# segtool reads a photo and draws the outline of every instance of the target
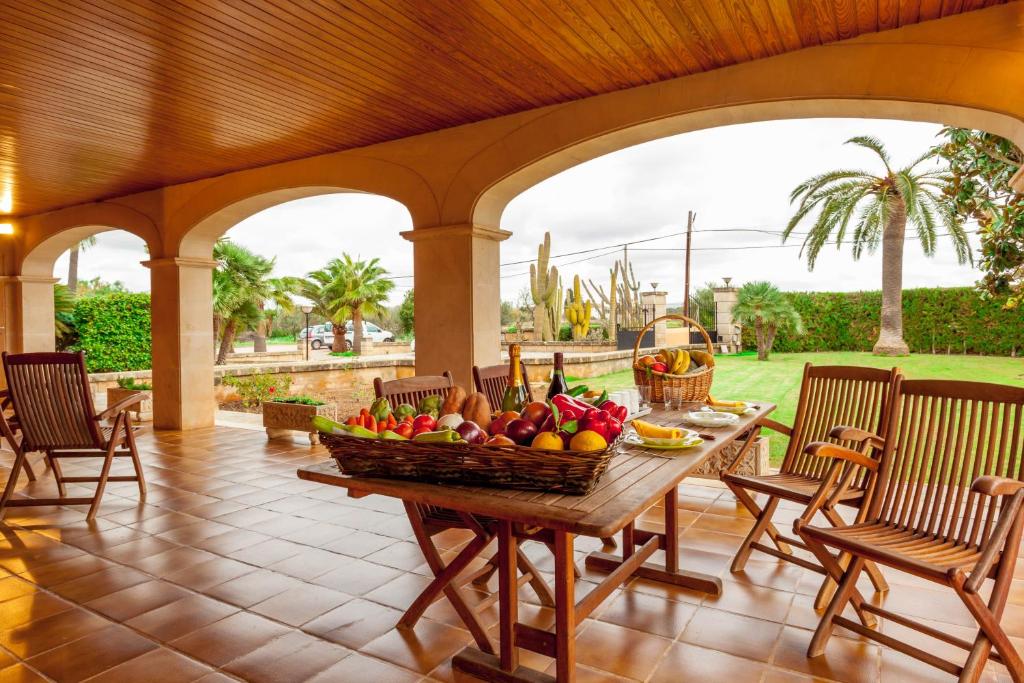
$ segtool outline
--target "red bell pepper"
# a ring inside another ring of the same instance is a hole
[[[622,422],[615,417],[610,417],[608,420],[608,439],[609,443],[617,438],[622,433]]]
[[[625,420],[628,415],[628,408],[617,404],[609,400],[600,404],[599,408],[607,411],[614,417],[621,422]]]
[[[607,441],[612,441],[609,437],[609,420],[613,417],[605,410],[601,410],[594,408],[590,408],[579,421],[579,429],[593,431],[601,435]]]
[[[577,400],[566,394],[558,394],[550,400],[551,404],[555,407],[560,415],[567,415],[571,419],[579,419],[585,412],[593,407],[588,404]]]

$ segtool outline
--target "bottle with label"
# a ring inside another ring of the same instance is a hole
[[[554,353],[554,367],[550,386],[547,395],[548,400],[559,394],[568,394],[569,388],[565,378],[563,365],[564,359],[562,351]]]
[[[509,374],[506,388],[501,403],[502,412],[511,411],[519,412],[527,402],[527,392],[522,373],[520,344],[510,344],[509,349]]]

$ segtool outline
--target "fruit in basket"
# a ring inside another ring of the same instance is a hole
[[[443,400],[441,396],[437,395],[430,395],[421,399],[417,407],[417,412],[420,414],[426,414],[430,415],[436,419],[439,415]]]
[[[404,420],[407,416],[413,418],[416,416],[417,412],[415,407],[407,403],[403,403],[394,408],[393,413],[398,421]]]
[[[464,421],[464,417],[460,414],[456,413],[450,413],[452,414],[444,415],[437,420],[436,429],[440,429],[444,428],[455,429]]]
[[[385,440],[389,440],[402,441],[408,440],[408,437],[400,434],[392,430],[385,430],[380,434],[380,438]]]
[[[550,414],[550,410],[545,403],[539,401],[535,401],[525,405],[520,414],[521,418],[529,420],[539,428],[544,422]]]
[[[479,425],[482,429],[487,430],[491,422],[491,409],[488,401],[485,395],[480,392],[475,392],[467,397],[464,404],[461,412],[465,420],[472,421]]]
[[[464,421],[454,429],[458,433],[463,440],[471,444],[481,444],[487,440],[487,433],[478,425],[474,422],[470,421]]]
[[[440,443],[454,443],[462,441],[461,437],[453,430],[442,430],[438,431],[428,431],[416,434],[412,440],[417,442]]]
[[[369,413],[379,422],[386,419],[392,413],[390,401],[384,397],[379,397],[374,400],[370,406]]]
[[[521,418],[517,418],[509,421],[505,428],[505,435],[507,436],[518,444],[523,445],[530,443],[538,432],[536,425],[531,421]]]
[[[582,430],[575,434],[570,441],[569,448],[576,451],[594,451],[606,449],[609,444],[602,435],[594,431],[588,430]]]
[[[412,422],[399,422],[391,431],[408,439],[412,438],[414,434],[414,428]]]
[[[530,444],[532,448],[544,450],[564,450],[565,445],[561,436],[557,433],[548,431],[538,433],[533,439]]]
[[[638,358],[637,363],[637,367],[649,367],[654,364],[657,360],[654,356],[650,355],[645,355]]]
[[[449,389],[440,410],[440,416],[445,416],[451,414],[461,414],[468,397],[466,392],[462,387],[455,385]]]
[[[437,427],[437,422],[434,417],[427,414],[421,414],[415,418],[412,425],[414,432],[429,431],[434,431]]]
[[[660,362],[656,362],[650,366],[651,371],[657,373],[664,373],[668,371],[668,367],[665,363],[658,361]]]
[[[503,434],[489,437],[483,444],[485,446],[516,446],[515,442]]]
[[[631,423],[636,432],[641,436],[656,438],[679,439],[683,437],[683,429],[666,427],[639,420],[634,419]]]
[[[500,414],[493,420],[489,426],[489,433],[493,435],[500,435],[505,433],[508,423],[520,417],[519,413],[512,411],[507,411]]]
[[[578,420],[578,429],[581,431],[592,431],[602,436],[606,442],[609,438],[609,428],[608,421],[611,416],[607,411],[591,408]]]

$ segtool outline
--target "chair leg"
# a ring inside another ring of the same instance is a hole
[[[135,439],[134,432],[131,427],[131,422],[129,418],[125,423],[126,435],[126,442],[138,481],[140,499],[145,500],[147,489],[142,466]]]
[[[30,482],[34,482],[38,480],[29,461],[27,456],[24,461],[24,470],[29,481]]]
[[[837,558],[832,555],[824,545],[805,536],[801,535],[810,550],[825,570],[827,575],[840,586],[852,572],[853,564],[846,568],[839,564]],[[866,627],[874,629],[877,625],[877,621],[873,615],[863,610],[862,606],[865,601],[862,595],[856,587],[856,575],[852,585],[850,596],[847,599],[853,606],[860,620]],[[842,609],[837,613],[841,614]],[[859,569],[856,574],[860,573]]]
[[[15,448],[15,457],[8,480],[0,497],[0,519],[3,519],[7,506],[8,501],[10,500],[16,487],[20,471],[24,468],[26,461],[26,454],[19,448]]]
[[[91,504],[86,519],[92,521],[95,517],[105,490],[110,471],[114,458],[117,449],[118,441],[114,436],[118,431],[120,426],[124,424],[123,414],[115,420],[115,424],[110,441],[107,446],[107,451]]]
[[[57,458],[53,458],[49,452],[47,452],[45,458],[51,470],[53,471],[59,494],[62,498],[67,496],[67,493],[61,466]]]
[[[865,571],[868,575],[871,581],[873,586],[877,592],[884,592],[889,590],[889,586],[885,578],[877,564],[871,561],[866,561],[865,566]],[[838,513],[833,509],[823,509],[822,511],[826,518],[834,527],[838,528],[846,525],[845,522]]]
[[[771,496],[766,506],[756,517],[755,523],[744,539],[734,558],[730,568],[730,572],[739,572],[743,570],[753,550],[752,544],[758,541],[771,525],[771,519],[779,503],[779,499]]]
[[[846,605],[852,602],[863,623],[870,628],[876,628],[877,622],[873,616],[863,611],[860,607],[862,601],[855,598],[857,594],[856,583],[864,564],[864,558],[854,557],[851,561],[850,567],[845,573],[833,598],[822,617],[808,647],[807,656],[811,658],[821,656],[835,628],[834,618],[842,613]],[[830,560],[833,565],[835,560]]]
[[[977,593],[968,593],[964,588],[964,573],[959,573],[953,577],[952,586],[978,623],[980,629],[974,645],[969,654],[959,679],[963,683],[973,683],[980,679],[985,665],[994,645],[1009,672],[1014,683],[1024,683],[1024,661],[1000,625],[1000,621],[1005,605],[1012,571],[1001,571],[995,582],[990,599],[987,605]]]

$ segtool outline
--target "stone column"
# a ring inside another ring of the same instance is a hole
[[[216,407],[214,399],[214,350],[212,332],[212,271],[216,264],[213,260],[174,257],[151,260],[142,264],[151,269],[151,294],[154,418],[154,427],[160,429],[186,430],[213,426]]]
[[[718,334],[718,346],[728,345],[730,352],[738,352],[741,347],[741,329],[739,325],[733,318],[732,312],[737,300],[739,288],[728,286],[713,288],[716,311],[716,330]]]
[[[509,232],[480,225],[462,224],[431,228],[423,228],[401,233],[414,244],[415,334],[416,375],[435,375],[449,369],[459,384],[471,390],[473,365],[492,365],[500,362],[500,242],[511,236]]]
[[[653,307],[653,314],[654,318],[663,317],[667,311],[667,292],[658,291],[640,292],[641,304],[645,309]],[[664,347],[669,345],[667,339],[667,322],[663,321],[654,325],[654,346],[660,348]]]
[[[55,277],[18,275],[0,278],[3,286],[3,295],[0,302],[4,324],[2,348],[12,353],[55,351],[54,300],[53,294],[54,284],[59,281]]]

